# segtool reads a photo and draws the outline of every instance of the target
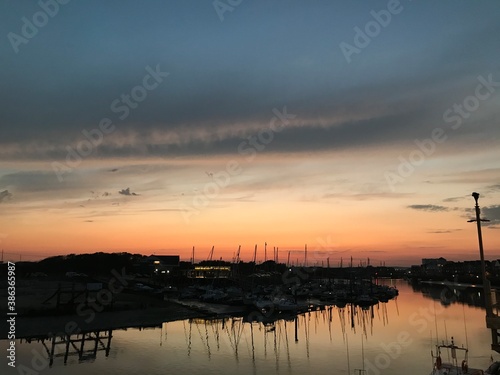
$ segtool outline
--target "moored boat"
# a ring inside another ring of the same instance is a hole
[[[500,375],[500,362],[493,363],[487,370],[483,371],[482,369],[472,368],[468,366],[468,348],[455,346],[453,336],[451,339],[451,344],[447,344],[443,343],[439,345],[436,345],[436,356],[431,350],[431,355],[434,361],[434,366],[430,375]],[[443,362],[442,357],[446,353],[446,357],[451,359],[451,362]],[[459,358],[460,353],[462,353],[463,357]]]

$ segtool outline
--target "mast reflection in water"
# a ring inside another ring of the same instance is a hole
[[[316,373],[354,374],[356,370],[365,369],[367,374],[428,374],[432,368],[431,350],[436,341],[448,341],[452,336],[459,347],[468,341],[470,365],[479,368],[488,368],[490,357],[499,358],[490,348],[491,337],[484,320],[485,310],[476,305],[476,298],[466,290],[455,299],[447,299],[449,303],[441,304],[442,286],[414,289],[404,281],[396,281],[400,294],[396,299],[364,309],[348,305],[343,308],[328,306],[324,309],[276,320],[271,319],[251,323],[245,316],[220,319],[195,319],[164,323],[159,327],[148,329],[114,330],[108,341],[102,338],[96,347],[105,349],[97,353],[69,355],[65,364],[64,356],[54,357],[52,366],[42,370],[41,374],[63,374],[86,375],[90,372],[109,374],[158,374],[187,372],[198,374],[291,374]],[[33,350],[48,359],[49,354],[44,346],[35,340],[28,343],[24,341],[17,346],[18,363],[30,365],[34,357]],[[78,341],[76,336],[75,341],[68,346],[77,354]],[[83,348],[92,350],[96,344],[89,341]],[[91,355],[92,361],[80,361],[86,355]],[[45,345],[50,349],[49,341]]]

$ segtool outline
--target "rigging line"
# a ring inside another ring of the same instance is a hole
[[[234,346],[231,334],[229,331],[228,324],[225,324],[225,328],[224,328],[227,333],[229,340],[229,342],[231,346],[233,349],[234,350],[235,350],[235,346]]]
[[[191,353],[192,343],[192,320],[189,321],[189,325],[188,346],[188,355],[189,357]]]
[[[447,328],[446,324],[446,320],[444,320],[445,335],[446,339],[446,344],[448,344]],[[449,349],[447,349],[448,360],[450,363],[450,353]]]
[[[434,356],[432,348],[432,340],[433,342],[432,334],[432,330],[430,330],[430,338],[431,346],[430,344],[431,350],[431,363],[432,363],[431,367],[435,366],[434,365]],[[436,357],[437,356],[440,354],[436,353]]]
[[[351,373],[350,368],[350,359],[349,350],[348,337],[346,334],[346,338],[347,354],[347,358],[348,374],[350,374]]]
[[[265,326],[264,328],[264,358],[267,358],[267,333],[265,329]],[[261,324],[263,323],[259,323],[259,327]]]
[[[286,324],[286,320],[284,321],[285,329],[285,334],[286,346],[287,354],[288,366],[290,370],[291,368],[291,362],[289,346],[288,337],[288,332]]]
[[[186,327],[186,320],[183,320],[184,336],[185,336],[186,344],[188,344],[188,339]]]
[[[364,373],[365,371],[364,354],[364,346],[363,335],[361,335],[362,352],[362,369]]]
[[[255,362],[255,349],[254,338],[253,329],[253,325],[254,324],[250,323],[251,336],[252,354],[252,361]]]
[[[162,343],[163,339],[162,341],[163,335],[163,322],[160,328],[160,346],[162,346]]]
[[[468,341],[467,326],[465,316],[465,311],[464,304],[462,304],[463,310],[464,323],[465,335],[466,345],[467,349],[469,347],[468,345]]]
[[[433,300],[433,304],[434,314],[435,321],[436,337],[436,344],[439,345],[438,330],[437,320],[436,311],[436,304],[435,300]]]
[[[210,349],[209,345],[205,343],[205,338],[204,338],[199,326],[198,322],[195,322],[196,329],[197,329],[201,340],[204,346],[206,346],[208,350],[207,351],[208,357],[210,360],[211,352],[210,354]]]
[[[306,321],[306,317],[304,315],[304,320],[305,320],[304,324],[304,328],[306,344],[306,353],[308,359],[310,354],[309,347],[309,334],[310,328],[309,324],[310,320],[310,312],[308,312],[309,320]]]
[[[211,351],[209,343],[209,335],[208,331],[207,320],[205,320],[205,328],[206,340],[207,346],[209,353],[209,357],[210,359]]]
[[[217,346],[217,350],[220,350],[220,337],[219,328],[219,324],[218,320],[216,320],[216,324],[212,326],[212,327],[213,332],[215,329],[216,340]]]
[[[329,333],[329,338],[331,343],[332,341],[332,311],[332,307],[331,305],[328,311],[329,311],[329,317],[330,317],[328,325]]]

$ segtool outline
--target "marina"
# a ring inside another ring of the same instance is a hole
[[[1,375],[317,375],[500,375],[500,67],[500,0],[458,0],[300,1],[187,0],[181,1],[93,1],[41,0],[0,2],[3,33],[0,97],[0,320]]]

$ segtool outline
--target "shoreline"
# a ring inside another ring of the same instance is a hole
[[[483,289],[484,288],[483,284],[475,284],[465,283],[446,281],[422,280],[424,281],[419,281],[420,284],[437,285],[460,287],[479,289]],[[491,290],[495,290],[499,287],[492,285],[491,286]]]

